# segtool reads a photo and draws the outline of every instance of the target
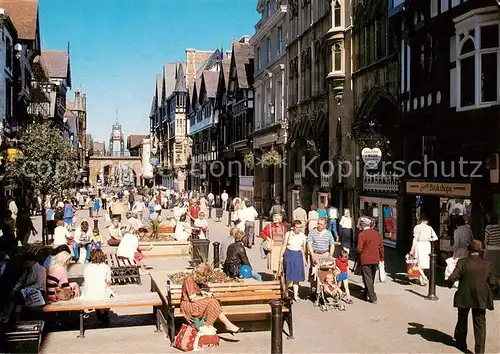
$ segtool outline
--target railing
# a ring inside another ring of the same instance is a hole
[[[300,172],[294,172],[294,185],[297,186],[301,186],[302,184],[302,173]]]
[[[363,190],[368,191],[387,192],[394,193],[398,192],[400,183],[399,177],[395,174],[384,174],[379,173],[371,175],[366,173],[363,177]]]
[[[325,173],[321,173],[320,180],[320,187],[323,188],[329,188],[330,186],[331,177],[330,175]]]

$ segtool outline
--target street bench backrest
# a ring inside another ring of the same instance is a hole
[[[224,283],[220,284],[214,283],[209,284],[201,290],[209,291],[214,294],[214,297],[223,305],[227,304],[227,305],[268,303],[271,300],[281,298],[281,290],[280,283],[276,281],[264,281],[266,282],[250,283],[237,282],[233,283]],[[170,305],[178,307],[181,301],[181,285],[172,285],[171,283],[169,293]]]

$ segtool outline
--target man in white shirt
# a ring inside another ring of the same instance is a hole
[[[296,220],[301,222],[300,227],[299,225],[300,232],[305,233],[305,226],[306,228],[308,218],[307,217],[307,212],[302,207],[300,203],[298,203],[296,208],[293,212],[293,221],[297,221]]]
[[[146,228],[140,228],[135,234],[127,233],[123,236],[116,253],[117,257],[126,258],[130,260],[134,260],[143,266],[142,261],[145,258],[141,251],[149,251],[154,247],[151,245],[147,247],[143,246],[139,246],[140,239],[144,237],[148,231]],[[141,269],[143,275],[148,274],[145,269]]]
[[[253,245],[255,245],[255,219],[259,216],[255,208],[254,208],[249,200],[245,200],[245,208],[239,210],[239,217],[241,221],[240,224],[244,225],[245,238],[244,239],[244,245],[249,248],[252,248]]]
[[[228,201],[229,197],[225,189],[221,195],[222,204],[222,208],[223,210],[227,210],[228,205]]]
[[[18,209],[16,202],[13,200],[11,200],[8,207],[9,209],[12,213],[12,217],[13,219],[17,219]]]
[[[92,243],[93,234],[92,230],[87,221],[84,220],[79,227],[75,228],[74,234],[73,255],[75,260],[78,260],[80,256],[80,249],[85,247],[86,253],[86,261],[89,262],[91,257]]]
[[[137,218],[140,220],[144,219],[143,218],[143,213],[145,206],[143,201],[141,197],[136,197],[136,199],[134,203],[132,208],[132,212],[137,214]]]
[[[54,230],[54,235],[53,246],[58,246],[67,244],[68,240],[71,236],[71,232],[64,226],[64,222],[62,220],[58,220],[57,222],[57,226]]]
[[[112,220],[112,224],[108,227],[108,232],[110,237],[108,240],[108,245],[111,246],[118,246],[121,240],[122,236],[122,228],[120,223],[118,219],[117,218],[113,218]]]
[[[329,230],[335,238],[337,242],[339,238],[337,222],[339,216],[338,215],[338,209],[332,205],[331,205],[329,209],[328,210],[328,219],[329,217],[328,226]]]
[[[214,206],[215,201],[215,197],[213,193],[211,191],[207,196],[208,201],[210,209],[211,208]]]

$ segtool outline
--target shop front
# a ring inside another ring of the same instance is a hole
[[[412,226],[416,225],[421,216],[424,214],[429,218],[429,222],[438,236],[439,240],[439,249],[444,258],[452,255],[454,239],[453,235],[459,219],[463,218],[466,224],[472,227],[472,214],[471,187],[471,183],[449,183],[433,181],[406,181],[406,194],[410,203],[412,204]]]

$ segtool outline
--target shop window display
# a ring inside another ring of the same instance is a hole
[[[465,219],[466,224],[469,224],[471,213],[471,202],[469,199],[447,198],[440,198],[441,211],[439,236],[440,240],[440,250],[444,252],[453,252],[453,247],[454,239],[453,235],[457,225],[457,220],[461,218]]]
[[[397,215],[396,206],[394,205],[383,204],[383,224],[384,228],[383,233],[383,238],[393,241],[396,241],[397,229]]]

